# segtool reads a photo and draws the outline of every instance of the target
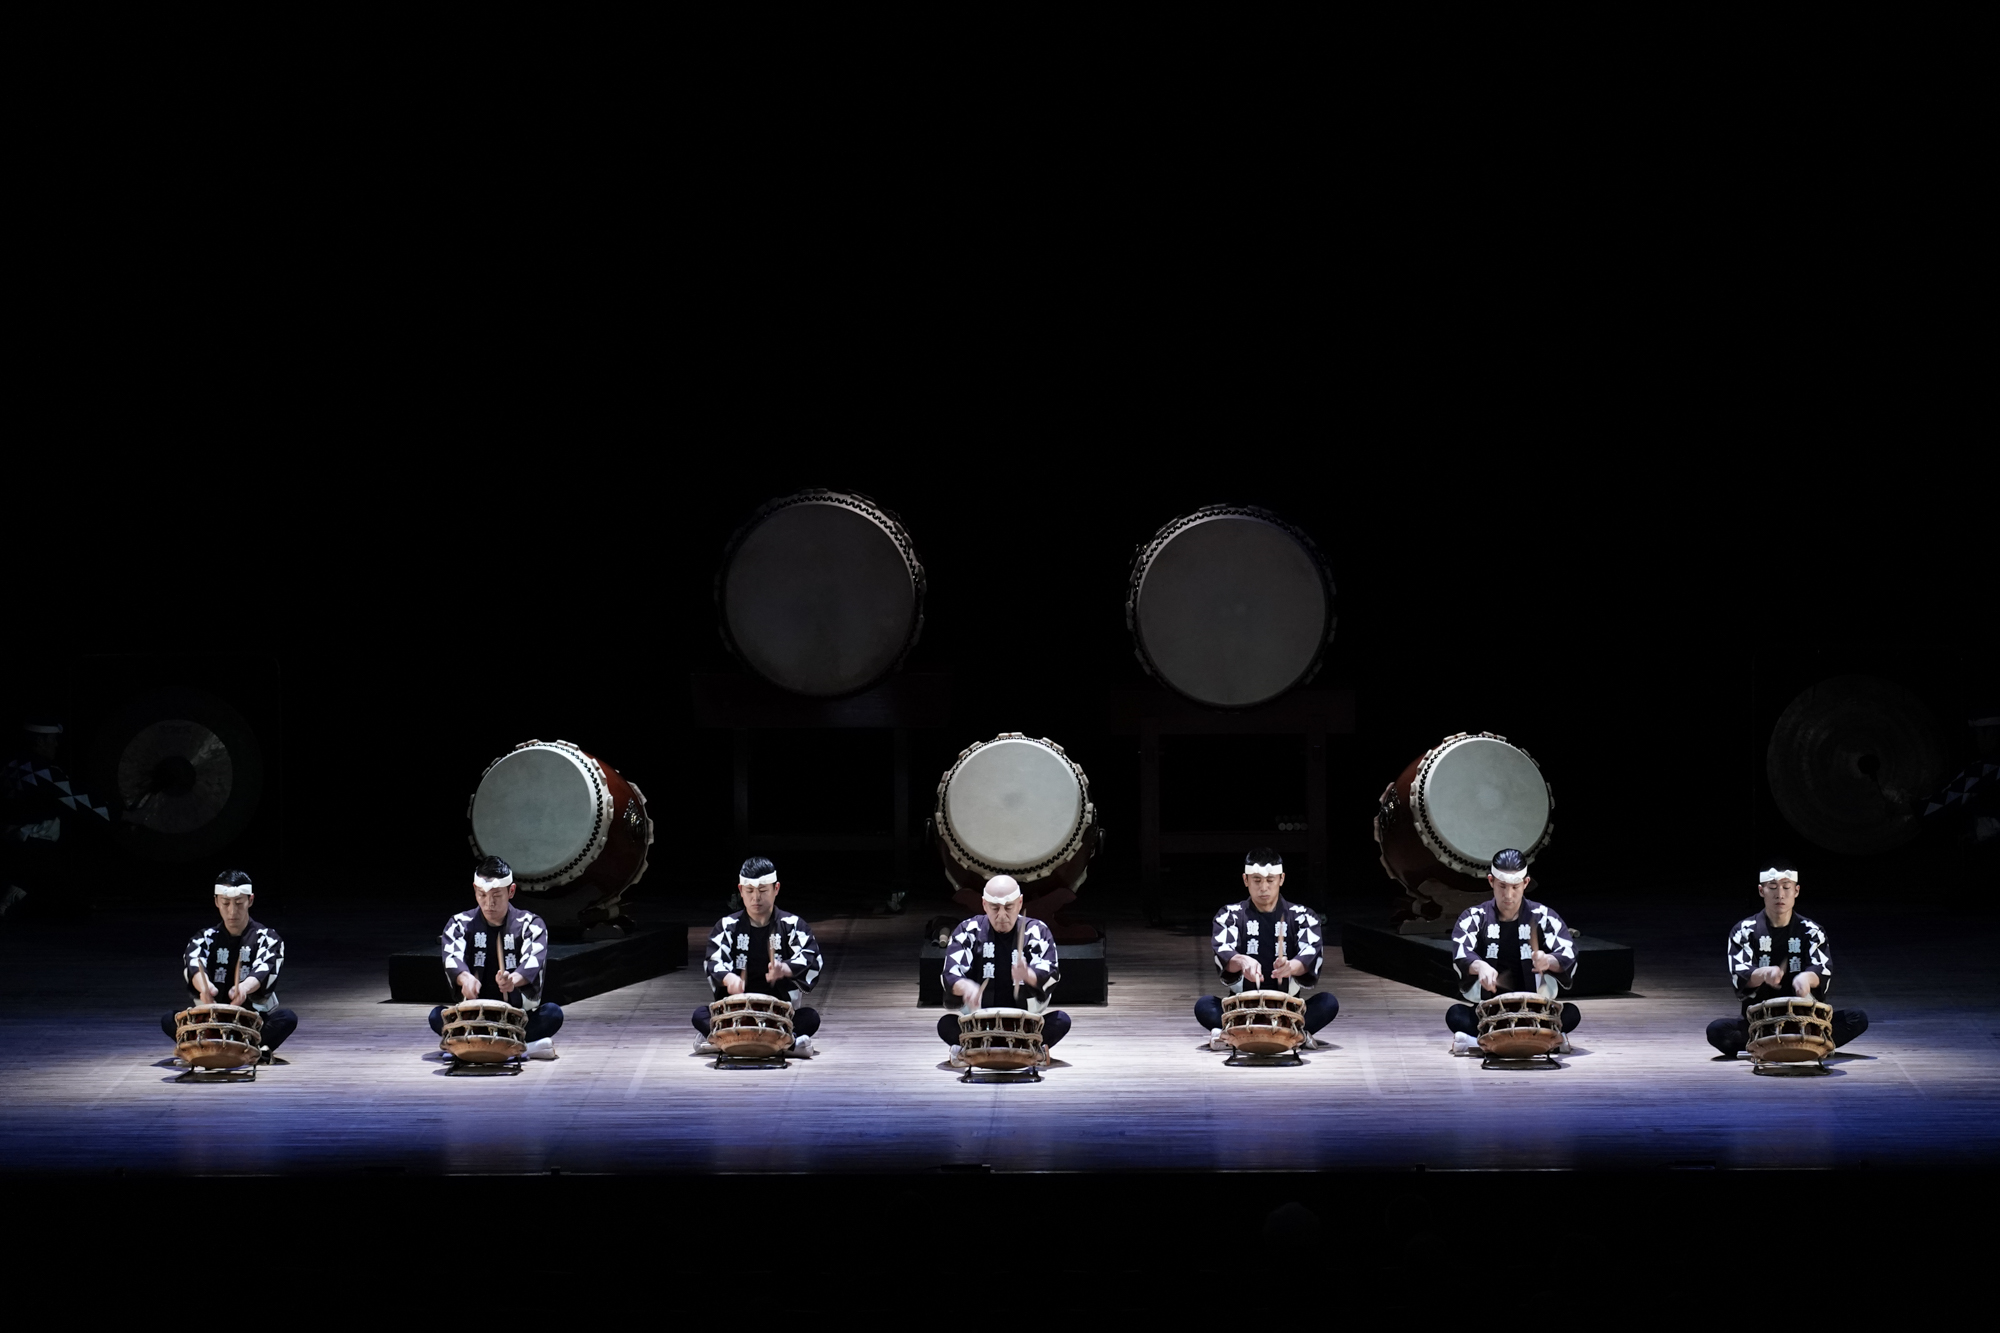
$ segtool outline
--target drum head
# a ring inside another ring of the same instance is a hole
[[[1128,616],[1140,656],[1154,674],[1173,689],[1200,702],[1223,707],[1246,707],[1270,700],[1308,679],[1333,628],[1332,585],[1315,551],[1280,522],[1240,511],[1198,515],[1185,526],[1158,537],[1135,571]]]
[[[506,859],[520,880],[553,875],[583,855],[601,830],[600,806],[601,776],[585,768],[591,761],[581,751],[532,744],[502,757],[485,772],[473,799],[471,817],[474,837],[481,852]]]
[[[1483,869],[1500,849],[1515,848],[1533,854],[1549,823],[1551,804],[1547,785],[1531,757],[1503,741],[1474,737],[1453,746],[1428,767],[1421,794],[1429,826],[1446,845],[1441,849]]]
[[[955,768],[945,794],[944,811],[953,833],[968,853],[1001,870],[1023,870],[1052,858],[1069,844],[1083,814],[1084,792],[1070,763],[1047,746],[1029,739],[1000,739],[977,748]]]
[[[726,637],[741,658],[761,676],[786,690],[828,698],[864,689],[893,670],[911,644],[919,623],[921,570],[894,520],[853,497],[829,497],[782,505],[751,524],[732,544],[717,589]]]

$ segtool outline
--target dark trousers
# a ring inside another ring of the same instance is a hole
[[[272,1053],[294,1032],[298,1024],[297,1015],[292,1011],[282,1008],[261,1015],[262,1022],[261,1031],[263,1048]],[[176,1015],[180,1010],[164,1015],[161,1022],[163,1032],[171,1039],[177,1037]]]
[[[1064,1010],[1044,1011],[1041,1016],[1043,1023],[1042,1036],[1045,1049],[1053,1048],[1071,1028],[1071,1018]],[[960,1015],[956,1013],[947,1013],[940,1018],[937,1029],[939,1037],[948,1045],[959,1045]]]
[[[1321,992],[1306,998],[1305,1024],[1308,1034],[1315,1034],[1332,1022],[1339,1012],[1339,1001],[1331,992]],[[1211,1031],[1222,1026],[1223,998],[1216,996],[1203,996],[1195,1002],[1194,1013],[1203,1030]]]
[[[1724,1055],[1733,1056],[1746,1049],[1748,1038],[1748,1023],[1745,1017],[1718,1020],[1709,1024],[1706,1033],[1707,1041]],[[1856,1009],[1837,1009],[1832,1012],[1831,1023],[1835,1047],[1843,1046],[1867,1030],[1869,1021],[1864,1011]]]
[[[555,1035],[560,1029],[565,1017],[559,1006],[551,1002],[544,1002],[539,1008],[527,1015],[525,1040],[531,1042]],[[431,1009],[428,1019],[432,1032],[443,1036],[443,1013],[446,1006],[438,1006]]]
[[[809,1037],[817,1033],[820,1026],[820,1016],[816,1010],[809,1007],[802,1007],[793,1009],[792,1021],[795,1037]],[[711,1028],[711,1008],[705,1005],[695,1010],[692,1017],[693,1026],[704,1036],[709,1035]]]
[[[1461,1003],[1452,1006],[1447,1010],[1446,1021],[1448,1029],[1454,1032],[1476,1037],[1478,1033],[1476,1010],[1474,1005]],[[1564,1035],[1574,1030],[1580,1022],[1580,1010],[1573,1004],[1565,1002],[1561,1005],[1560,1028]]]

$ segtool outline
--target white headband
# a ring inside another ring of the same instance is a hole
[[[253,894],[253,886],[249,884],[236,885],[232,884],[216,883],[213,888],[216,896],[227,897],[246,896]]]
[[[774,871],[755,878],[739,878],[739,886],[756,887],[776,883],[778,879],[778,874]]]
[[[511,869],[506,875],[498,878],[487,878],[475,873],[474,882],[477,889],[490,890],[512,886],[515,882]]]
[[[1765,869],[1759,873],[1759,885],[1782,879],[1791,879],[1796,883],[1798,876],[1796,869],[1781,869],[1773,867]]]
[[[1246,875],[1275,876],[1284,873],[1283,863],[1267,864],[1246,863],[1242,872]]]
[[[1489,874],[1500,882],[1511,885],[1521,883],[1527,879],[1528,873],[1526,869],[1511,872],[1501,870],[1496,867],[1489,867]]]
[[[982,894],[983,901],[997,905],[1004,905],[1014,901],[1022,896],[1022,890],[1016,882],[1011,891],[1002,896],[996,896],[993,885],[995,881],[989,881]]]

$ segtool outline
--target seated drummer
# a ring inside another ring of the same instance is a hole
[[[809,1058],[814,1052],[812,1037],[820,1027],[820,1013],[800,1004],[824,970],[822,956],[813,932],[800,917],[774,908],[781,886],[772,861],[755,855],[742,862],[737,889],[744,909],[721,918],[710,933],[705,965],[715,1000],[746,992],[774,996],[791,1004],[794,1040],[790,1055]],[[694,1011],[692,1021],[699,1034],[694,1048],[701,1054],[717,1053],[709,1038],[712,1011],[706,1004]],[[775,930],[783,935],[777,955],[773,957],[769,938]]]
[[[1573,984],[1578,961],[1571,931],[1559,916],[1544,905],[1524,897],[1531,881],[1522,852],[1505,848],[1494,856],[1487,880],[1495,896],[1460,913],[1453,928],[1453,963],[1467,1002],[1451,1006],[1446,1015],[1454,1055],[1478,1055],[1476,1003],[1504,993],[1536,992],[1550,999]],[[1556,1053],[1570,1053],[1567,1035],[1580,1023],[1580,1011],[1573,1003],[1561,1005],[1560,1024],[1563,1040]]]
[[[962,920],[949,936],[942,976],[946,1004],[969,1012],[979,1009],[1015,1008],[1041,1014],[1045,1065],[1050,1051],[1072,1027],[1068,1013],[1046,1008],[1060,976],[1058,950],[1046,923],[1023,915],[1024,900],[1020,885],[1004,873],[987,881],[982,894],[983,914]],[[952,1067],[966,1067],[959,1046],[960,1013],[947,1013],[938,1021],[937,1034],[950,1047]],[[1023,943],[1019,953],[1014,947],[1017,936]]]
[[[260,1063],[268,1061],[272,1053],[296,1030],[298,1019],[292,1011],[280,1007],[274,985],[284,960],[284,944],[278,933],[250,917],[254,896],[252,881],[245,871],[229,870],[218,875],[213,892],[221,927],[209,927],[191,939],[183,955],[183,982],[197,1004],[223,1003],[252,1009],[260,1015],[262,1043]],[[161,1029],[171,1038],[178,1038],[175,1012],[162,1016]]]
[[[498,999],[526,1012],[526,1056],[546,1060],[557,1059],[552,1039],[565,1021],[559,1005],[541,1000],[546,968],[548,932],[544,921],[536,913],[510,905],[517,889],[510,865],[498,856],[489,856],[474,868],[473,883],[477,907],[450,917],[441,937],[444,970],[464,1000]],[[437,1006],[429,1013],[430,1028],[442,1038],[444,1006]]]
[[[1727,965],[1742,1011],[1737,1018],[1716,1020],[1707,1026],[1707,1041],[1726,1057],[1733,1057],[1746,1048],[1748,1039],[1748,1007],[1787,994],[1825,1003],[1833,982],[1830,949],[1827,934],[1816,922],[1794,911],[1800,888],[1798,871],[1782,859],[1760,873],[1758,891],[1764,905],[1760,912],[1736,924],[1727,942]],[[1868,1029],[1868,1018],[1861,1009],[1835,1009],[1830,1019],[1835,1047],[1843,1046]]]
[[[1281,855],[1268,848],[1256,848],[1246,855],[1242,881],[1250,896],[1220,909],[1213,921],[1214,961],[1232,995],[1244,990],[1281,989],[1293,997],[1316,984],[1323,959],[1323,928],[1315,913],[1282,897],[1285,874]],[[1305,1021],[1309,1046],[1320,1045],[1314,1035],[1336,1018],[1340,1004],[1332,992],[1322,992],[1306,1000]],[[1222,1036],[1223,997],[1206,995],[1195,1002],[1195,1017],[1210,1033],[1212,1050],[1229,1049]],[[1274,962],[1281,950],[1284,961]]]

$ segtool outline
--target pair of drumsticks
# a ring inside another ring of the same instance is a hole
[[[1276,937],[1274,954],[1272,961],[1274,970],[1286,961],[1285,937],[1281,934]],[[1264,976],[1260,965],[1258,988],[1263,988]]]
[[[1025,919],[1017,921],[1012,960],[1010,964],[1010,983],[1012,982],[1011,967],[1025,960],[1024,934],[1025,928]],[[978,994],[971,1006],[962,1012],[968,1015],[984,1007],[983,1001],[986,989],[992,978],[986,977],[981,980]]]
[[[767,972],[766,983],[771,982],[768,973],[770,964],[782,961],[779,956],[782,951],[782,933],[775,930],[769,934],[767,948]],[[744,965],[738,969],[738,975],[747,990],[747,952],[744,956]]]

